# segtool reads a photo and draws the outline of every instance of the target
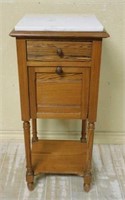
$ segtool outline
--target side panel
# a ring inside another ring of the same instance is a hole
[[[19,81],[20,91],[21,110],[22,120],[25,121],[29,121],[30,117],[30,113],[29,100],[28,81],[28,78],[26,62],[26,44],[24,39],[16,39],[17,48],[18,64]]]
[[[97,113],[98,94],[99,82],[100,66],[101,56],[101,52],[102,40],[97,40],[93,41],[92,58],[91,74],[90,81],[90,88],[89,105],[88,118],[89,122],[94,122],[96,121]]]

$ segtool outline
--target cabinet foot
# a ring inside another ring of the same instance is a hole
[[[84,190],[85,192],[89,192],[90,190],[90,184],[84,183]]]
[[[28,186],[29,191],[33,191],[34,187],[34,183],[32,181],[31,183],[27,183],[27,188]]]
[[[32,170],[33,169],[27,169],[26,177],[27,185],[28,188],[31,192],[34,188],[34,174]]]
[[[89,192],[91,186],[92,176],[91,172],[89,172],[85,174],[84,179],[84,188],[85,192]]]

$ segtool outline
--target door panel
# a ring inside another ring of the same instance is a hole
[[[64,71],[60,74],[56,74],[56,66],[50,69],[50,68],[45,66],[43,71],[42,67],[29,67],[30,85],[31,113],[31,117],[46,118],[70,118],[74,119],[75,118],[77,119],[86,118],[87,112],[88,99],[89,77],[89,68],[76,68],[72,67],[66,68],[68,67],[62,67],[62,71]]]

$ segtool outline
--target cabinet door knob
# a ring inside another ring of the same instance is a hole
[[[60,75],[63,73],[62,67],[61,66],[57,66],[56,71],[57,74]]]
[[[61,48],[58,48],[57,50],[57,54],[59,57],[63,57],[63,52]]]

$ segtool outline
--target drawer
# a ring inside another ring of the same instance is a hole
[[[31,118],[37,117],[40,118],[66,118],[79,119],[83,118],[84,119],[87,117],[89,89],[89,68],[85,68],[63,67],[61,68],[63,72],[62,73],[58,73],[58,67],[41,67],[43,68],[37,67],[29,67],[30,92]]]
[[[91,59],[92,49],[92,42],[88,41],[82,42],[78,42],[72,41],[74,42],[68,41],[50,41],[32,40],[28,40],[27,43],[27,60],[38,61],[80,61],[89,60]]]

